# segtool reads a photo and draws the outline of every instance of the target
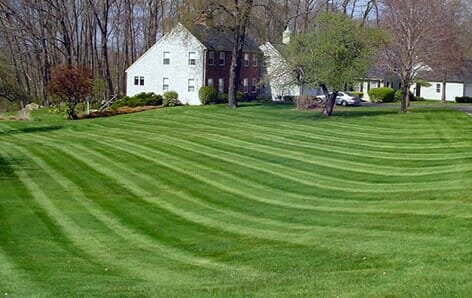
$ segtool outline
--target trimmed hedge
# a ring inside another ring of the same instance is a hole
[[[456,97],[455,100],[457,103],[472,103],[472,97],[466,96],[462,96],[464,97]]]
[[[354,95],[359,97],[361,99],[363,98],[364,94],[363,92],[354,91],[350,91],[350,93]]]
[[[387,87],[381,87],[379,88],[374,88],[369,90],[368,93],[371,102],[377,102],[375,103],[386,102],[393,102],[395,99],[395,90],[391,88]]]

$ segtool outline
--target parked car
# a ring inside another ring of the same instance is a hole
[[[338,92],[338,95],[336,99],[336,104],[344,106],[353,105],[360,105],[360,99],[359,97],[354,95],[351,93],[344,91],[340,92]]]
[[[336,104],[345,106],[352,105],[360,105],[360,101],[361,101],[359,97],[354,95],[351,93],[344,91],[339,91],[337,96],[336,99]],[[322,100],[326,102],[326,96],[324,95],[319,95],[317,97]]]

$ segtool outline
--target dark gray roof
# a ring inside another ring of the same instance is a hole
[[[232,51],[233,43],[233,32],[227,29],[211,27],[199,24],[195,24],[187,29],[203,44],[210,50],[225,51]],[[251,37],[246,35],[245,42],[243,50],[247,52],[260,52],[259,46]]]

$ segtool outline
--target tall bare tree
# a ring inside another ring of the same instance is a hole
[[[401,103],[401,112],[406,112],[409,101],[409,91],[412,84],[415,79],[421,72],[426,70],[437,61],[436,59],[444,49],[444,43],[451,39],[452,25],[455,22],[451,18],[450,10],[454,7],[452,4],[454,0],[383,0],[384,9],[381,22],[382,27],[391,34],[391,43],[379,54],[379,63],[391,72],[397,75],[401,81],[404,96]],[[443,63],[448,63],[446,59]]]

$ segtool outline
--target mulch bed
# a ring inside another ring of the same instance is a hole
[[[81,119],[88,119],[93,118],[108,117],[112,116],[119,115],[134,113],[139,112],[161,108],[161,106],[144,106],[132,107],[124,106],[114,110],[108,110],[102,111],[92,112],[88,115],[84,114],[78,116],[80,120]]]

